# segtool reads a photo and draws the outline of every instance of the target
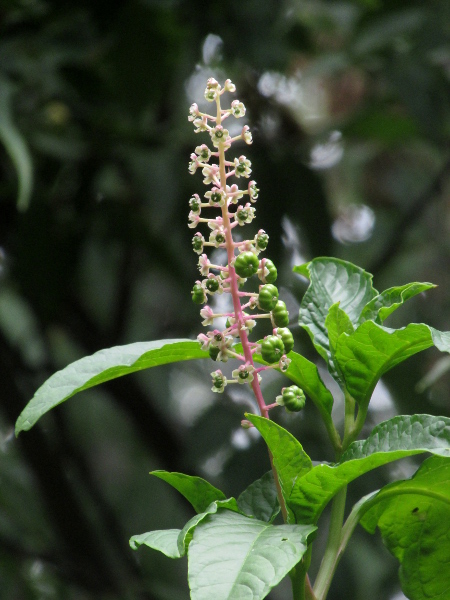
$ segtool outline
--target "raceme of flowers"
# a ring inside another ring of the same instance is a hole
[[[244,104],[238,100],[233,100],[229,108],[221,108],[221,98],[225,92],[235,93],[235,85],[228,79],[223,87],[211,77],[207,82],[205,97],[208,102],[215,103],[216,113],[212,115],[200,111],[197,103],[191,105],[188,118],[194,125],[196,133],[204,132],[209,134],[212,147],[201,143],[190,156],[189,171],[192,175],[201,170],[204,184],[211,187],[202,197],[195,193],[189,201],[189,227],[194,229],[201,225],[208,233],[196,232],[192,240],[194,251],[199,255],[198,266],[202,279],[197,280],[192,291],[193,302],[204,305],[200,311],[203,326],[214,328],[198,336],[201,345],[214,361],[225,362],[230,358],[238,359],[242,364],[232,372],[232,378],[227,378],[219,368],[212,373],[213,392],[222,393],[227,385],[233,383],[251,385],[261,411],[265,417],[271,408],[282,404],[290,412],[300,410],[304,404],[304,393],[296,386],[284,388],[274,404],[266,405],[260,389],[260,372],[272,368],[287,369],[290,361],[286,356],[294,346],[293,336],[288,328],[289,316],[286,305],[278,296],[278,290],[273,284],[277,277],[277,270],[272,261],[259,255],[267,248],[269,237],[261,228],[251,240],[233,241],[233,230],[251,223],[255,217],[255,205],[259,192],[255,180],[250,180],[252,162],[243,154],[230,159],[227,154],[235,142],[253,143],[250,128],[246,124],[238,135],[231,137],[223,123],[230,117],[241,118],[247,113]],[[270,319],[274,331],[260,343],[250,341],[248,335],[254,328],[258,319]],[[216,314],[207,303],[210,296],[226,293],[231,295],[232,311]],[[205,252],[205,248],[223,248],[228,256],[226,264],[212,264]],[[259,292],[244,291],[245,282],[256,275],[260,281]],[[226,316],[225,330],[214,329],[215,320]],[[254,353],[260,354],[267,365],[255,367]],[[236,351],[235,343],[241,341],[242,350]]]

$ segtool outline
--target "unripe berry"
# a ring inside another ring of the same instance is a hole
[[[276,398],[276,402],[281,405],[284,406],[287,412],[298,412],[304,408],[306,400],[304,392],[297,386],[293,385],[282,389],[282,395]]]
[[[269,312],[274,308],[278,300],[278,289],[274,285],[270,284],[266,284],[261,287],[259,291],[258,300],[258,304],[261,309]]]
[[[287,354],[293,349],[294,345],[294,339],[292,334],[290,330],[286,327],[279,327],[276,331],[277,335],[280,336],[283,342],[285,349],[285,353]]]
[[[234,267],[236,272],[239,277],[245,278],[249,278],[257,272],[259,263],[257,256],[252,252],[248,251],[240,254],[235,260]]]
[[[263,360],[270,364],[277,363],[285,353],[285,347],[280,337],[272,335],[266,337],[261,344],[261,353]]]
[[[269,283],[274,283],[277,278],[277,270],[274,264],[271,260],[267,259],[263,259],[259,265],[258,274],[259,277],[264,284]]]
[[[202,284],[195,284],[191,293],[193,302],[197,304],[201,304],[205,303],[207,299],[205,291],[201,285]]]
[[[278,327],[286,327],[289,323],[289,313],[287,310],[286,304],[283,301],[279,300],[276,305],[272,311],[272,317],[274,324]]]

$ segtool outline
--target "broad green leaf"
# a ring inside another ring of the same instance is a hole
[[[279,512],[280,508],[277,496],[277,492],[272,471],[268,471],[265,475],[248,486],[246,490],[237,498],[237,503],[240,510],[244,514],[266,522],[272,522]]]
[[[308,525],[274,525],[222,509],[216,514],[207,516],[196,528],[188,553],[188,576],[192,600],[262,600],[300,560],[306,551],[310,536],[314,533],[316,527]]]
[[[320,355],[328,362],[330,355],[329,342],[325,322],[329,309],[339,301],[340,307],[348,316],[352,324],[356,325],[364,306],[378,293],[372,286],[372,276],[360,268],[348,262],[332,258],[317,258],[304,265],[294,267],[294,271],[310,279],[310,284],[302,299],[299,315],[299,323],[307,331]]]
[[[354,332],[354,328],[348,316],[340,307],[338,302],[330,306],[325,322],[329,343],[329,355],[328,357],[329,369],[335,379],[341,383],[342,383],[342,375],[339,370],[339,365],[335,362],[334,357],[336,349],[337,340],[342,333],[351,334]]]
[[[179,558],[185,555],[192,539],[195,528],[207,515],[217,512],[218,508],[226,509],[239,512],[240,510],[234,498],[212,502],[203,512],[192,517],[185,525],[182,530],[177,529],[163,530],[157,530],[138,535],[133,536],[129,542],[132,549],[136,550],[143,545],[159,551],[163,553],[170,558]]]
[[[159,470],[149,473],[168,483],[183,495],[191,504],[196,512],[200,513],[206,510],[211,503],[218,500],[225,500],[226,496],[218,489],[202,478],[195,476],[191,476],[180,473]]]
[[[411,416],[398,416],[376,426],[366,440],[353,442],[336,465],[321,464],[314,467],[304,476],[296,480],[287,504],[293,512],[298,523],[315,523],[325,507],[338,491],[355,479],[373,469],[404,457],[426,452],[441,456],[450,457],[450,418],[427,415],[415,415]]]
[[[283,496],[286,502],[290,496],[294,485],[297,479],[305,475],[312,467],[312,463],[309,457],[304,451],[299,441],[291,434],[279,425],[268,419],[254,415],[246,414],[246,418],[248,418],[258,430],[261,434],[272,454],[274,465],[277,471]]]
[[[346,387],[348,391],[358,403],[365,406],[369,401],[375,386],[382,375],[404,360],[417,353],[434,345],[441,351],[450,352],[450,332],[440,332],[424,324],[410,324],[404,328],[395,330],[386,328],[371,321],[365,321],[352,335],[342,334],[338,339],[335,355],[335,359],[344,378]]]
[[[177,529],[170,529],[168,530],[157,530],[134,536],[128,541],[133,550],[137,550],[140,546],[144,545],[153,549],[161,552],[170,558],[181,558],[177,542],[181,530]]]
[[[0,140],[8,153],[13,163],[16,170],[18,181],[18,187],[17,208],[21,211],[25,211],[28,207],[32,193],[33,183],[33,170],[31,154],[29,149],[23,136],[14,123],[12,112],[13,100],[13,87],[9,81],[2,79],[0,81]]]
[[[224,500],[214,501],[207,507],[205,511],[194,516],[188,521],[178,535],[177,543],[180,556],[185,556],[197,525],[203,521],[208,515],[216,513],[219,508],[227,509],[231,511],[241,513],[240,509],[235,499],[231,497],[231,498]]]
[[[359,319],[359,324],[369,320],[374,321],[380,324],[393,312],[409,299],[416,295],[432,288],[436,287],[434,284],[428,283],[413,282],[402,286],[391,287],[372,299],[363,309]]]
[[[127,345],[101,350],[93,355],[81,359],[52,375],[37,391],[20,415],[16,423],[16,436],[22,431],[29,430],[45,413],[77,393],[110,380],[141,370],[160,365],[176,362],[209,357],[208,353],[201,350],[197,341],[175,339],[149,342],[139,342]]]
[[[416,473],[411,479],[390,484],[381,490],[367,505],[374,507],[363,518],[362,524],[372,532],[378,526],[385,544],[389,550],[401,563],[400,578],[402,589],[406,596],[412,600],[448,600],[450,591],[450,458],[432,457],[424,462]]]

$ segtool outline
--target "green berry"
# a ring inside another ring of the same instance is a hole
[[[285,352],[286,354],[290,352],[293,348],[294,346],[294,339],[292,334],[290,330],[286,327],[279,327],[276,332],[278,336],[280,336],[283,342],[285,348]]]
[[[286,307],[286,304],[282,301],[280,299],[272,310],[272,318],[275,326],[280,327],[286,327],[289,323],[289,313]]]
[[[234,267],[236,272],[239,277],[244,278],[248,278],[255,274],[258,270],[259,262],[257,256],[252,252],[248,251],[240,254],[235,260]]]
[[[293,385],[282,390],[281,402],[282,404],[288,412],[299,412],[304,408],[306,400],[304,392],[297,386]]]
[[[277,278],[277,269],[272,261],[268,259],[263,259],[260,266],[258,275],[261,280],[264,284],[269,283],[274,283]],[[265,273],[267,269],[268,273]]]
[[[255,237],[255,244],[257,249],[261,251],[266,249],[268,245],[269,238],[268,234],[267,234],[261,230],[261,233],[258,233]]]
[[[206,280],[205,285],[206,289],[211,293],[213,294],[219,290],[220,284],[218,280],[214,278],[210,278]]]
[[[200,234],[201,235],[196,234],[192,239],[192,243],[194,251],[198,253],[202,252],[203,250],[204,239],[202,235]]]
[[[263,341],[261,345],[261,353],[262,357],[267,363],[272,364],[278,362],[285,353],[285,348],[281,338],[273,335],[266,337]]]
[[[191,293],[193,302],[197,304],[202,304],[206,302],[206,296],[205,292],[203,288],[200,284],[195,284]]]
[[[278,289],[274,285],[270,284],[266,284],[261,287],[259,291],[258,300],[258,304],[261,309],[269,312],[274,308],[278,300]]]
[[[220,351],[220,348],[216,347],[210,345],[208,350],[210,358],[215,361],[217,360],[217,357]]]
[[[200,212],[201,207],[200,206],[200,200],[196,197],[192,197],[189,201],[189,206],[192,211],[197,214],[201,213]]]

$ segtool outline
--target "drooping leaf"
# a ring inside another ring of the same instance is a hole
[[[196,526],[210,514],[216,513],[219,508],[235,511],[240,513],[240,510],[234,497],[225,500],[215,501],[208,506],[205,511],[196,515],[189,520],[182,529],[157,530],[133,536],[129,542],[132,549],[136,550],[142,546],[146,546],[159,551],[163,553],[170,558],[179,558],[185,555],[193,536]]]
[[[268,471],[265,475],[248,486],[240,495],[237,499],[237,503],[240,509],[245,515],[252,516],[259,520],[267,522],[272,522],[279,512],[280,508],[277,496],[277,492],[272,471]]]
[[[400,562],[400,580],[404,594],[412,600],[446,600],[450,595],[450,458],[432,457],[423,463],[414,476],[408,480],[395,482],[385,487],[366,503],[371,508],[362,519],[362,523],[371,533],[378,526],[385,544],[389,550]]]
[[[191,476],[180,473],[159,470],[149,473],[168,483],[183,495],[191,504],[196,512],[200,513],[206,510],[211,503],[218,500],[225,500],[226,496],[218,489],[205,480],[197,476]]]
[[[397,416],[376,426],[366,440],[353,442],[335,465],[321,464],[314,467],[302,477],[297,479],[288,500],[289,506],[299,523],[315,523],[325,507],[340,489],[368,471],[401,458],[425,452],[429,452],[435,455],[450,457],[450,419],[445,417],[436,417],[428,415],[414,415],[412,416]]]
[[[208,357],[208,353],[201,350],[198,342],[189,340],[162,340],[150,342],[139,342],[123,346],[119,346],[102,350],[90,356],[82,358],[54,374],[40,387],[20,415],[16,423],[16,436],[21,431],[29,430],[45,413],[77,393],[110,380],[141,370],[160,365],[176,362]]]
[[[375,321],[380,324],[393,312],[409,299],[416,295],[432,288],[436,287],[434,284],[428,283],[413,282],[402,286],[392,287],[384,291],[370,301],[363,309],[359,319],[359,324],[369,320]]]
[[[192,600],[234,600],[243,599],[262,600],[302,558],[315,527],[308,525],[274,525],[222,509],[216,514],[207,516],[196,528],[188,553],[188,576]]]
[[[395,330],[386,328],[371,321],[365,321],[352,335],[342,334],[338,339],[335,355],[335,359],[343,376],[348,391],[358,403],[365,406],[369,401],[375,386],[382,375],[404,360],[417,353],[434,345],[441,351],[450,352],[450,332],[440,332],[424,324],[410,324],[404,328]]]
[[[169,529],[167,530],[157,530],[134,536],[128,541],[133,550],[137,550],[140,546],[144,545],[148,547],[161,552],[170,558],[181,558],[177,542],[181,530],[177,529]]]
[[[348,262],[332,258],[317,258],[312,261],[303,265],[294,267],[294,271],[310,279],[310,284],[302,299],[299,315],[299,323],[307,331],[320,355],[328,362],[330,357],[329,342],[325,323],[330,307],[339,302],[339,306],[348,316],[353,325],[357,324],[361,312],[366,304],[379,293],[372,287],[372,276],[360,268]]]
[[[290,497],[293,487],[297,479],[301,477],[311,470],[312,464],[311,460],[302,447],[299,441],[291,434],[279,425],[268,419],[254,415],[246,414],[246,416],[253,424],[258,429],[269,448],[273,456],[273,461],[278,474],[281,488],[285,502]]]

